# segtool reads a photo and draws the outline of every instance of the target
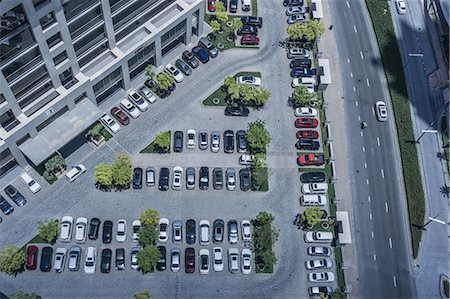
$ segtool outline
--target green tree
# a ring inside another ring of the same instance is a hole
[[[220,23],[216,20],[212,20],[211,23],[210,22],[212,32],[215,33],[221,29],[221,27]]]
[[[119,153],[116,158],[116,159],[111,166],[112,171],[113,175],[113,184],[119,187],[125,188],[129,186],[132,180],[132,163],[131,159],[128,154],[124,153]]]
[[[291,98],[293,102],[294,106],[299,107],[297,106],[302,106],[307,105],[310,101],[312,99],[315,97],[315,93],[309,93],[307,88],[304,86],[298,86],[293,90]]]
[[[238,31],[243,28],[243,24],[240,18],[234,18],[233,21],[233,30]]]
[[[150,292],[148,289],[144,289],[141,293],[138,293],[134,294],[133,299],[152,299]]]
[[[139,267],[143,273],[147,273],[154,270],[160,257],[160,251],[154,246],[147,246],[140,250],[140,251],[137,256],[138,263]]]
[[[226,10],[224,4],[220,1],[215,1],[214,5],[216,12],[216,13],[225,12],[226,12]]]
[[[160,132],[156,137],[154,143],[157,148],[162,152],[166,152],[170,149],[170,145],[171,139],[170,132]]]
[[[306,220],[308,225],[311,226],[313,226],[318,223],[323,215],[323,210],[322,210],[318,207],[307,207],[304,212],[304,213],[301,214],[301,218],[304,220]]]
[[[221,23],[221,26],[228,21],[229,18],[226,12],[224,4],[220,1],[215,1],[216,16],[215,14],[215,16],[217,20]]]
[[[146,209],[141,213],[140,218],[142,225],[152,225],[156,227],[158,224],[160,217],[159,212],[156,210],[150,209]]]
[[[47,242],[51,244],[53,244],[55,241],[59,231],[58,221],[56,218],[55,220],[43,221],[39,221],[38,224],[38,233],[41,238]]]
[[[236,81],[237,80],[233,77],[226,77],[224,80],[224,84],[227,88],[227,92],[230,99],[232,100],[236,100],[240,98],[240,88]]]
[[[145,69],[145,75],[152,81],[154,80],[155,76],[154,66],[150,64],[148,64]]]
[[[261,226],[268,224],[272,225],[271,224],[274,220],[275,219],[273,215],[272,214],[265,211],[261,212],[260,211],[256,217],[256,220],[255,225],[260,226]]]
[[[151,246],[155,245],[159,234],[156,226],[154,225],[150,225],[146,224],[148,225],[142,225],[139,231],[139,244],[143,247]]]
[[[92,127],[86,134],[87,137],[91,137],[93,138],[99,136],[102,129],[103,129],[103,125],[99,123],[98,123]]]
[[[37,295],[38,294],[33,293],[29,294],[31,293],[18,292],[12,296],[12,299],[35,299],[42,298]]]
[[[65,160],[59,155],[55,155],[45,163],[45,169],[49,174],[53,174],[59,171],[65,167]]]
[[[253,101],[253,105],[258,107],[263,106],[267,103],[271,96],[271,93],[265,88],[261,87],[256,89],[256,96]]]
[[[251,149],[254,153],[261,152],[265,152],[267,147],[271,140],[270,134],[266,128],[263,121],[259,120],[249,123],[247,133],[247,140],[249,145]]]
[[[175,80],[173,76],[165,72],[161,72],[163,73],[159,73],[156,78],[156,82],[160,89],[166,91],[168,90],[170,86],[171,86],[174,84]]]
[[[300,23],[295,23],[287,26],[286,31],[290,39],[299,39],[303,37],[305,33],[304,32],[304,26]]]
[[[94,172],[94,176],[95,182],[101,186],[111,186],[113,182],[113,170],[111,166],[112,165],[104,164],[98,164],[95,168]]]
[[[273,250],[269,249],[267,249],[260,253],[259,256],[264,264],[269,267],[272,268],[274,264],[275,264],[277,260]]]
[[[254,166],[256,168],[262,168],[267,167],[266,160],[266,154],[263,152],[259,153],[255,153],[252,158],[253,158]]]
[[[10,246],[3,249],[0,253],[0,271],[9,274],[16,274],[19,272],[23,271],[26,259],[25,252],[16,246]]]
[[[321,21],[312,19],[308,19],[305,23],[306,27],[305,34],[308,40],[315,40],[323,35],[323,34],[325,30],[323,23]]]

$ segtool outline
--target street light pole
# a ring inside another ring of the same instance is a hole
[[[420,143],[420,139],[425,135],[425,133],[429,132],[429,128],[433,126],[435,122],[435,120],[433,120],[425,130],[422,130],[422,133],[416,141],[415,139],[415,143]]]

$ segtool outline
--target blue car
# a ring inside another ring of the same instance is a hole
[[[0,208],[5,215],[7,215],[11,214],[14,210],[14,208],[8,203],[4,197],[0,195]]]
[[[192,53],[203,63],[205,64],[206,63],[209,61],[209,55],[207,51],[204,48],[197,46],[192,49]]]
[[[308,68],[293,68],[291,71],[291,77],[295,78],[304,77],[311,77],[314,75],[314,71],[312,69]]]

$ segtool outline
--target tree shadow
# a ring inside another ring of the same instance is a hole
[[[441,152],[437,152],[436,155],[437,158],[442,161],[442,160],[449,161],[445,154],[446,153]]]
[[[445,185],[440,188],[440,192],[446,197],[448,198],[450,194],[450,187],[447,185]]]

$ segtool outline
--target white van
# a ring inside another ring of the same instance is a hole
[[[70,171],[66,173],[66,176],[70,183],[76,180],[80,175],[86,171],[86,169],[84,165],[80,164],[78,165],[70,170]]]
[[[251,0],[243,0],[241,1],[242,5],[242,11],[250,11],[251,7]]]
[[[333,238],[333,234],[331,232],[319,231],[315,231],[313,232],[307,232],[304,237],[305,242],[312,243],[312,242],[325,243],[329,243],[331,242]]]
[[[305,194],[323,194],[327,192],[328,188],[328,184],[326,183],[311,183],[307,184],[304,184],[302,187],[302,193]]]
[[[41,190],[41,186],[33,179],[26,173],[25,172],[20,175],[20,178],[25,185],[34,193],[36,193]]]
[[[239,164],[242,165],[248,165],[250,166],[254,164],[252,159],[252,155],[242,154],[239,159]]]
[[[305,206],[323,206],[327,204],[327,199],[325,195],[304,195],[300,197],[300,205]]]

